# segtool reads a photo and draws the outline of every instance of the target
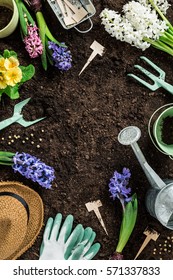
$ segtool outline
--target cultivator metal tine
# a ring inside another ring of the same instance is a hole
[[[160,75],[159,74],[160,79],[165,80],[166,73],[160,68],[155,64],[147,58],[144,56],[142,56],[139,58],[143,60],[147,63],[159,73]]]
[[[140,83],[147,87],[148,88],[152,91],[154,91],[160,87],[155,83],[152,85],[147,82],[143,80],[137,76],[133,74],[127,74],[127,76],[129,76],[135,79]]]

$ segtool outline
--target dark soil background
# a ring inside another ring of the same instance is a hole
[[[64,41],[69,47],[73,56],[73,66],[67,73],[61,73],[57,69],[50,67],[46,73],[42,68],[40,59],[30,59],[21,40],[19,26],[11,36],[0,40],[0,51],[7,49],[16,51],[21,65],[33,64],[37,70],[34,77],[20,87],[20,100],[10,100],[7,96],[3,95],[0,108],[0,120],[6,119],[12,115],[14,105],[26,98],[31,97],[30,101],[23,111],[24,119],[31,120],[39,117],[46,116],[45,120],[27,128],[22,127],[16,123],[0,132],[1,150],[27,152],[36,156],[49,165],[55,167],[56,177],[52,190],[46,190],[17,174],[9,167],[0,166],[0,180],[15,180],[24,183],[37,191],[43,199],[45,210],[45,224],[49,216],[54,217],[57,212],[61,212],[65,218],[69,213],[74,215],[75,223],[81,223],[84,227],[91,226],[97,233],[96,241],[101,242],[101,249],[94,259],[107,260],[115,250],[117,244],[122,215],[119,201],[112,201],[108,188],[109,181],[115,170],[121,172],[124,166],[131,170],[132,176],[130,183],[133,192],[137,192],[139,207],[137,222],[132,235],[123,252],[125,259],[133,259],[145,238],[143,232],[147,226],[159,232],[160,236],[156,242],[151,241],[138,259],[172,259],[173,235],[172,231],[163,227],[160,223],[148,214],[145,207],[145,194],[150,186],[131,148],[118,143],[117,136],[121,129],[130,125],[138,126],[142,133],[139,144],[149,163],[161,178],[173,178],[173,164],[171,159],[157,150],[150,140],[147,129],[150,116],[159,107],[165,104],[173,102],[173,96],[162,89],[152,92],[129,77],[127,77],[127,73],[134,72],[133,64],[142,63],[138,58],[144,54],[166,72],[166,82],[173,84],[172,68],[173,64],[173,58],[169,55],[151,47],[144,52],[110,37],[101,24],[99,14],[106,7],[120,12],[127,0],[93,0],[97,11],[93,18],[94,27],[89,33],[81,34],[74,29],[68,30],[63,29],[47,4],[44,4],[44,13],[51,31],[59,41]],[[79,77],[78,75],[91,53],[90,46],[95,39],[107,49],[103,57],[97,56],[86,70]],[[107,236],[93,212],[88,213],[84,203],[99,199],[103,202],[100,210],[109,235]],[[38,259],[39,249],[42,240],[43,228],[35,243],[20,259]],[[168,13],[168,18],[173,21],[173,12],[171,6]],[[15,139],[13,135],[20,135],[20,139]],[[87,27],[87,23],[83,23],[81,28]],[[15,141],[10,144],[10,136]]]

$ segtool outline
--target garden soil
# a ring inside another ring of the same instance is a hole
[[[144,65],[139,56],[144,55],[155,63],[166,72],[166,81],[173,85],[173,58],[169,55],[151,47],[144,52],[114,38],[110,37],[101,24],[99,14],[105,7],[121,12],[123,5],[128,1],[122,0],[101,0],[94,2],[96,13],[92,18],[93,22],[93,29],[85,34],[80,33],[73,28],[67,31],[63,28],[52,12],[49,6],[45,4],[43,11],[51,31],[58,40],[67,44],[73,55],[73,67],[67,72],[63,73],[52,67],[45,72],[41,65],[40,59],[30,59],[25,49],[21,39],[19,26],[11,36],[0,40],[0,51],[7,49],[16,51],[21,65],[26,66],[31,63],[35,66],[36,72],[33,78],[20,87],[20,99],[12,100],[3,94],[0,109],[0,121],[9,118],[13,113],[13,109],[15,104],[31,96],[30,102],[23,108],[24,119],[31,120],[45,116],[44,120],[32,126],[25,128],[16,123],[1,131],[0,132],[1,150],[25,152],[36,156],[49,165],[55,168],[56,177],[51,190],[47,190],[16,173],[8,166],[0,166],[0,177],[2,181],[18,181],[32,188],[39,193],[44,203],[44,223],[50,216],[54,217],[60,211],[65,218],[68,214],[74,215],[75,225],[80,223],[85,227],[91,226],[96,233],[96,241],[101,243],[101,249],[94,259],[103,260],[108,260],[116,248],[122,216],[122,210],[118,200],[113,201],[110,197],[108,185],[114,171],[121,172],[123,167],[129,168],[132,174],[129,185],[132,189],[132,193],[136,192],[138,199],[138,215],[136,225],[129,241],[123,251],[124,259],[133,260],[146,236],[143,233],[147,226],[157,231],[160,235],[156,242],[151,240],[138,259],[173,259],[173,232],[163,226],[154,218],[149,215],[145,206],[145,195],[150,186],[130,146],[122,146],[117,139],[118,134],[124,127],[132,125],[138,126],[141,130],[141,137],[138,142],[148,162],[161,178],[173,178],[173,163],[171,159],[157,150],[150,140],[148,133],[148,122],[153,112],[161,106],[173,102],[173,96],[161,88],[153,92],[126,75],[134,72],[134,64]],[[79,77],[79,73],[86,62],[92,51],[90,47],[94,40],[98,41],[106,50],[103,56],[98,55]],[[85,203],[101,199],[102,205],[99,209],[109,234],[107,236],[94,213],[87,211]],[[19,258],[26,260],[37,259],[44,229],[43,227],[33,246]],[[170,6],[168,14],[168,18],[173,21],[173,12]],[[88,29],[88,21],[80,25],[80,29]],[[18,140],[13,137],[19,135]]]

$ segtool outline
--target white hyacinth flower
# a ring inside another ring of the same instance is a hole
[[[169,4],[167,0],[154,0],[154,2],[158,7],[163,14],[166,15],[166,13],[168,9],[171,5]],[[151,6],[147,0],[138,0],[138,2],[145,6],[150,6],[151,8]]]
[[[134,1],[131,1],[123,6],[123,16],[114,11],[107,9],[107,8],[102,11],[100,15],[101,19],[106,31],[113,37],[119,40],[124,41],[131,44],[131,45],[144,50],[150,46],[150,43],[146,42],[146,39],[154,40],[154,41],[158,39],[164,32],[168,27],[165,21],[160,19],[157,13],[150,4],[145,4],[149,1],[145,0],[139,0],[138,2]],[[157,5],[165,10],[169,7],[167,1],[161,0],[154,0]]]

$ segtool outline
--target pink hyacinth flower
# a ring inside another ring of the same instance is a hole
[[[42,54],[43,50],[43,46],[40,38],[38,34],[38,29],[36,25],[32,26],[33,25],[28,25],[28,35],[24,38],[25,48],[29,54],[29,55],[31,58],[35,58]]]

